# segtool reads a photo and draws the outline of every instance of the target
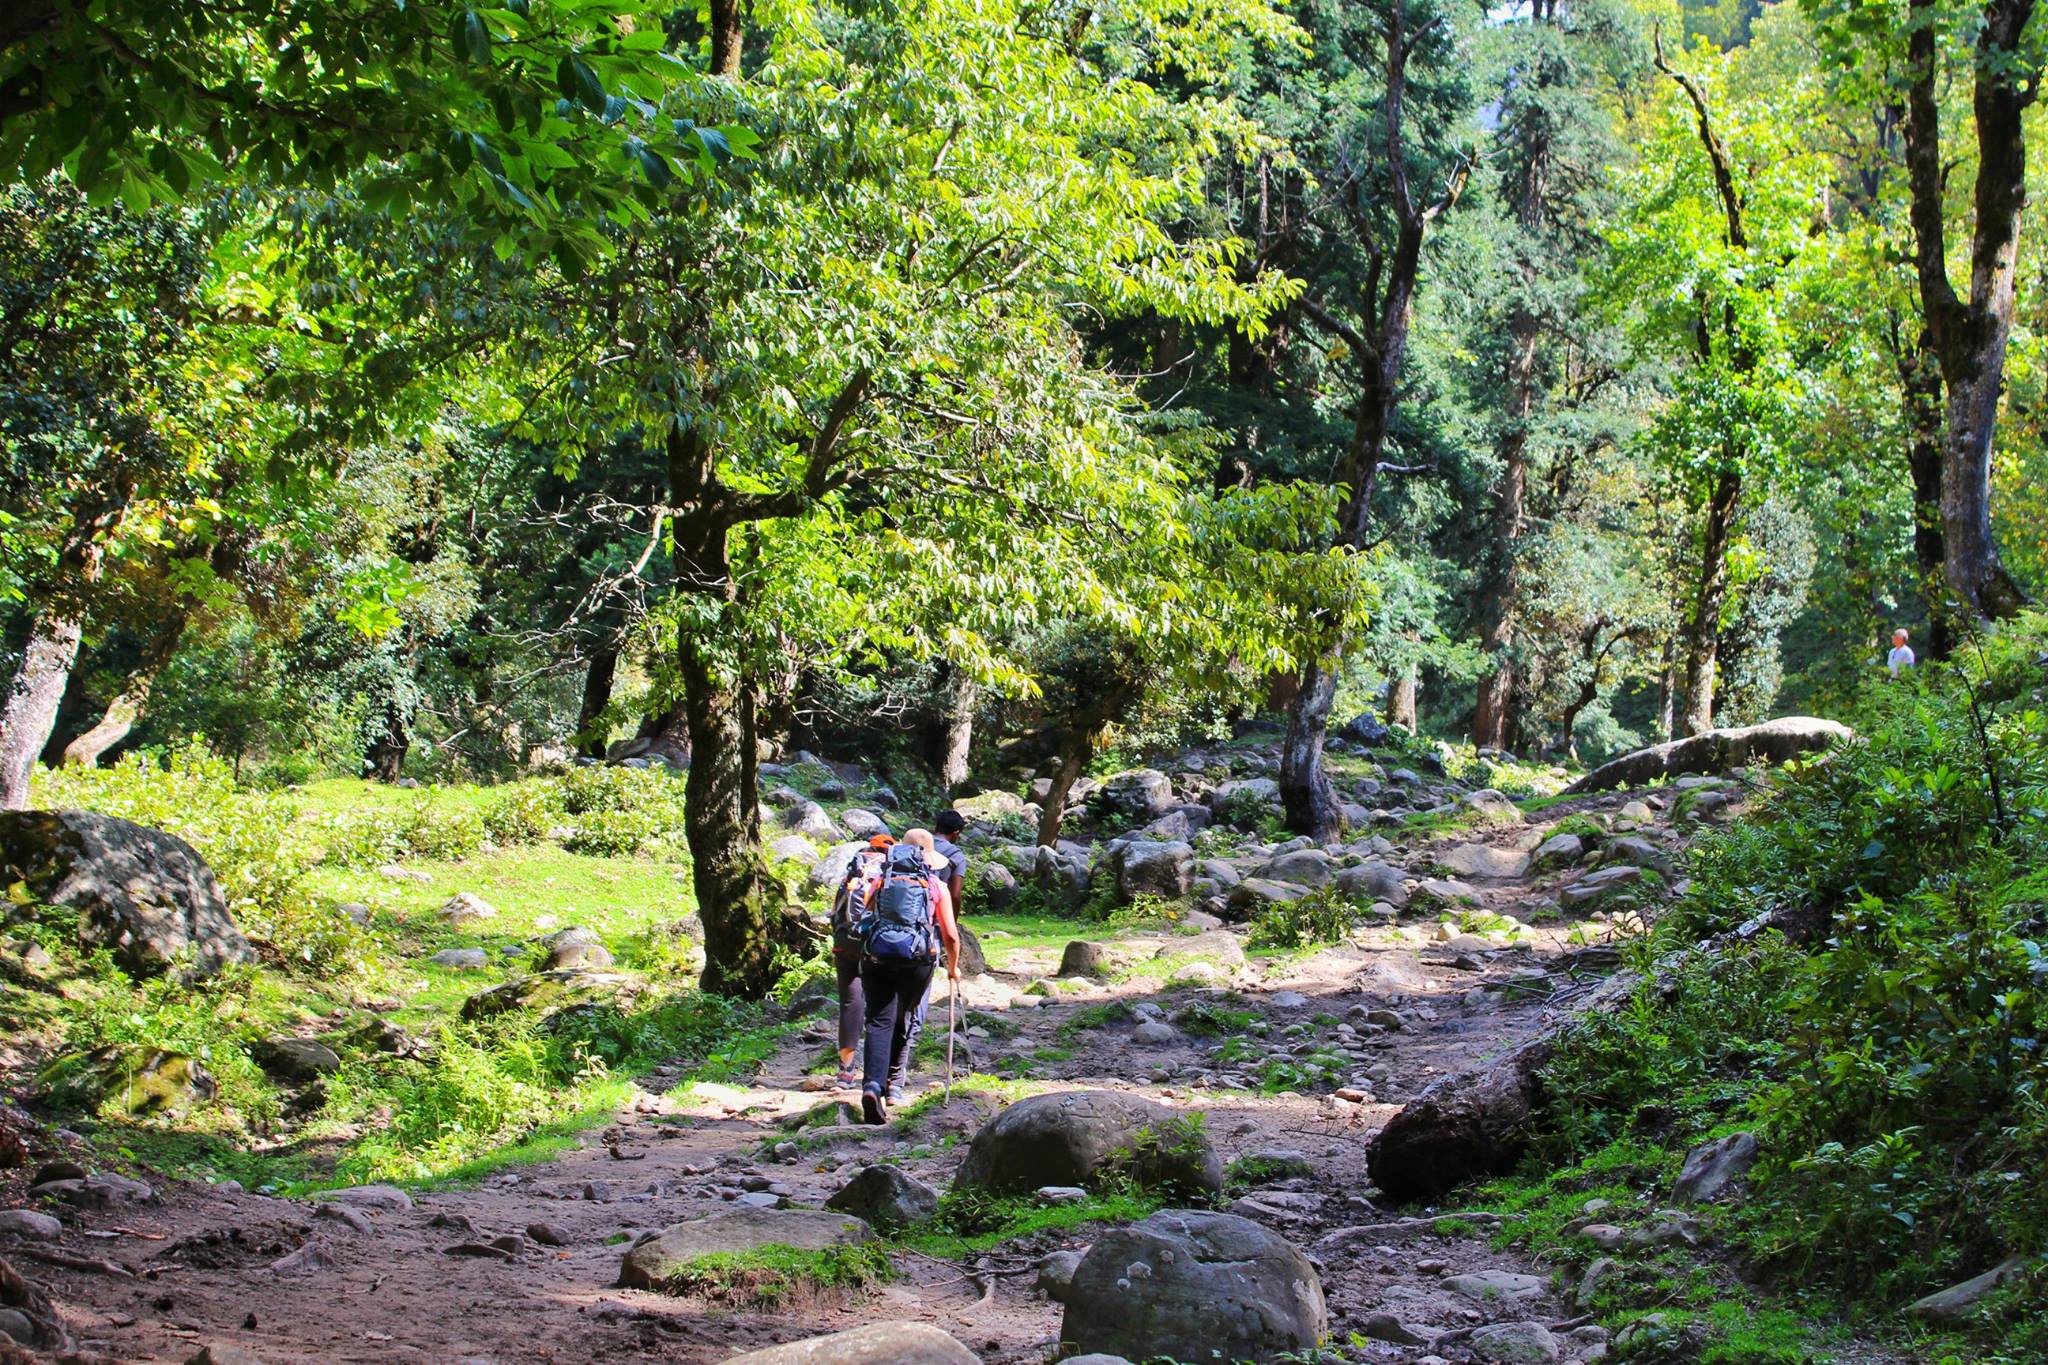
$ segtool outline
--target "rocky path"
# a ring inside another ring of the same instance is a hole
[[[315,1204],[171,1183],[153,1192],[95,1179],[62,1188],[61,1227],[0,1224],[0,1253],[49,1293],[80,1353],[127,1361],[470,1361],[723,1360],[741,1352],[885,1319],[935,1323],[987,1362],[1046,1362],[1060,1341],[1063,1307],[1039,1283],[1059,1281],[1101,1226],[1035,1235],[964,1263],[896,1253],[898,1279],[856,1302],[793,1299],[768,1312],[619,1287],[623,1255],[643,1236],[710,1210],[820,1207],[864,1165],[885,1160],[940,1190],[953,1179],[970,1138],[1003,1102],[966,1086],[901,1130],[838,1125],[811,1067],[828,1037],[820,1014],[744,1088],[700,1087],[685,1097],[645,1094],[568,1158],[487,1178],[479,1189],[412,1195],[374,1186]],[[1119,1090],[1202,1114],[1223,1161],[1260,1158],[1224,1198],[1228,1209],[1278,1233],[1310,1258],[1321,1278],[1334,1342],[1360,1337],[1353,1360],[1597,1360],[1607,1348],[1541,1268],[1489,1249],[1484,1219],[1446,1236],[1418,1210],[1376,1203],[1365,1171],[1366,1138],[1433,1078],[1502,1051],[1542,1028],[1613,965],[1608,923],[1550,912],[1577,899],[1586,911],[1611,897],[1578,849],[1535,856],[1565,814],[1613,818],[1625,796],[1558,806],[1527,823],[1477,824],[1432,845],[1401,848],[1407,866],[1457,874],[1461,907],[1502,917],[1474,933],[1432,918],[1383,916],[1343,945],[1286,961],[1243,959],[1240,930],[1212,930],[1205,956],[1229,981],[1217,986],[1170,984],[1167,975],[1111,971],[1100,983],[1036,997],[1024,989],[1058,964],[1024,954],[966,988],[965,1038],[986,1070],[1001,1056],[1035,1056],[1036,1089]],[[1190,939],[1130,933],[1100,946],[1111,967],[1186,951]],[[1629,863],[1607,862],[1606,883],[1634,881],[1611,870],[1663,861],[1673,836],[1654,812]],[[1263,1094],[1262,1078],[1281,1078],[1297,1088]]]

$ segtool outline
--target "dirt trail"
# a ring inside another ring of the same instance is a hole
[[[595,1361],[648,1356],[693,1363],[879,1319],[924,1319],[945,1328],[989,1362],[1043,1362],[1058,1339],[1062,1308],[1033,1289],[1032,1262],[1049,1250],[1087,1245],[1089,1228],[1002,1246],[979,1271],[913,1254],[895,1258],[901,1278],[862,1304],[790,1304],[768,1315],[614,1287],[626,1241],[747,1194],[819,1205],[864,1161],[887,1155],[942,1189],[965,1151],[946,1134],[970,1134],[993,1106],[988,1097],[959,1093],[909,1134],[865,1127],[830,1130],[829,1141],[777,1159],[772,1147],[789,1136],[777,1123],[835,1095],[804,1074],[827,1038],[824,1015],[789,1041],[750,1085],[678,1105],[649,1093],[568,1158],[492,1177],[476,1190],[433,1192],[353,1220],[310,1203],[164,1183],[156,1199],[65,1211],[61,1238],[0,1246],[0,1251],[55,1298],[82,1352],[130,1361],[185,1361],[206,1344],[242,1346],[263,1361]],[[1072,1055],[1037,1069],[1057,1087],[1137,1090],[1176,1107],[1200,1108],[1225,1161],[1273,1149],[1300,1153],[1313,1174],[1260,1183],[1235,1210],[1272,1225],[1319,1261],[1338,1342],[1385,1314],[1428,1335],[1501,1320],[1577,1325],[1542,1268],[1490,1250],[1482,1236],[1443,1237],[1396,1222],[1419,1211],[1378,1206],[1366,1197],[1365,1139],[1436,1075],[1504,1049],[1541,1027],[1592,979],[1572,966],[1598,956],[1567,945],[1562,928],[1538,928],[1534,945],[1510,951],[1418,942],[1416,930],[1381,925],[1347,945],[1272,970],[1254,962],[1230,1004],[1262,1015],[1273,1048],[1349,1046],[1348,1068],[1373,1079],[1371,1099],[1354,1103],[1322,1090],[1272,1095],[1231,1088],[1214,1039],[1185,1033],[1158,1047],[1134,1043],[1135,1018],[1060,1033],[1062,1025],[1103,1002],[1156,1000],[1169,1010],[1220,993],[1175,989],[1143,977],[1001,1016],[1018,1035],[977,1042],[983,1052],[1056,1048]],[[1487,908],[1518,917],[1576,871],[1475,883]],[[969,1003],[1003,1004],[1046,965],[1026,959],[970,988]],[[1533,1292],[1468,1296],[1446,1278],[1488,1270],[1541,1277]],[[1478,840],[1505,849],[1529,846],[1535,825],[1456,835],[1438,846]],[[1362,1358],[1421,1361],[1428,1346],[1379,1341]],[[1393,1009],[1406,1026],[1382,1032],[1363,1013]],[[1552,999],[1532,993],[1536,970],[1551,971]],[[1571,803],[1570,810],[1611,809],[1621,796]],[[540,1245],[524,1234],[540,1224],[561,1246]],[[1404,854],[1412,869],[1429,860],[1419,843]],[[1567,1361],[1592,1351],[1567,1339]],[[1460,1358],[1454,1335],[1435,1353]],[[487,1245],[513,1234],[510,1252]]]

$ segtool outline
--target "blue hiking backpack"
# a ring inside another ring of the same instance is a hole
[[[937,944],[935,911],[930,890],[931,873],[926,866],[923,851],[912,844],[898,844],[890,850],[879,889],[873,895],[856,929],[865,956],[884,963],[911,964],[937,960]]]

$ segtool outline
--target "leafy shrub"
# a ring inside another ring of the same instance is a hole
[[[1208,1148],[1205,1117],[1199,1110],[1178,1114],[1157,1127],[1147,1125],[1134,1130],[1125,1144],[1109,1154],[1099,1169],[1097,1185],[1105,1191],[1159,1196],[1180,1207],[1199,1207],[1214,1201],[1214,1193],[1185,1177],[1187,1171],[1200,1168]]]
[[[572,851],[602,856],[618,856],[632,853],[681,833],[685,827],[684,784],[665,770],[607,766],[579,767],[554,780],[573,832],[564,844]]]
[[[1621,1014],[1589,1021],[1552,1061],[1545,1084],[1559,1099],[1544,1155],[1579,1152],[1619,1135],[1656,1135],[1675,1145],[1731,1119],[1762,1129],[1763,1152],[1742,1217],[1750,1253],[1783,1273],[1891,1306],[2010,1255],[2048,1247],[2048,1230],[2035,1215],[2048,1196],[2048,1067],[2041,1045],[2048,1022],[2048,726],[2041,709],[2048,621],[2035,616],[1905,683],[1873,687],[1859,704],[1857,743],[1784,771],[1763,807],[1695,848],[1693,885],[1660,932],[1664,950],[1767,917],[1805,930],[1805,952],[1767,935],[1667,962],[1662,989],[1644,988]],[[2030,1321],[1983,1329],[2045,1334],[2038,1297],[2006,1301]]]
[[[180,1054],[199,1061],[220,1087],[206,1114],[193,1122],[212,1128],[265,1124],[277,1114],[276,1091],[248,1054],[247,1042],[270,1031],[283,1010],[279,992],[255,970],[233,966],[197,987],[161,977],[132,983],[106,954],[96,954],[87,967],[85,988],[78,992],[64,1024],[64,1055],[41,1076],[44,1083],[60,1091],[77,1058],[100,1049],[134,1046]]]
[[[531,780],[512,783],[500,788],[485,805],[481,817],[485,831],[493,843],[506,846],[530,844],[544,840],[555,827],[563,823],[565,814],[560,790],[554,782]]]
[[[1280,818],[1271,803],[1252,788],[1238,788],[1225,796],[1215,807],[1214,814],[1218,823],[1239,829],[1257,831],[1264,830],[1270,825],[1277,829]]]
[[[1294,949],[1343,941],[1355,923],[1356,907],[1329,888],[1321,888],[1295,900],[1272,902],[1261,909],[1252,920],[1250,938],[1252,945]]]

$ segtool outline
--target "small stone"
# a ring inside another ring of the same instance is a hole
[[[314,1212],[314,1220],[336,1222],[361,1235],[374,1233],[374,1224],[368,1215],[359,1209],[342,1203],[322,1203]]]
[[[1505,1271],[1481,1271],[1447,1278],[1443,1282],[1447,1289],[1468,1298],[1481,1301],[1522,1299],[1540,1294],[1546,1282],[1542,1277]]]
[[[52,1240],[62,1235],[64,1225],[55,1217],[37,1211],[25,1209],[0,1210],[0,1235],[33,1240]]]
[[[1055,1302],[1064,1302],[1075,1273],[1086,1253],[1085,1249],[1079,1250],[1066,1249],[1053,1251],[1040,1259],[1036,1267],[1035,1287]]]
[[[1086,1202],[1088,1196],[1085,1188],[1070,1186],[1042,1186],[1035,1191],[1036,1198],[1042,1203],[1056,1206],[1082,1203]]]
[[[363,1209],[397,1212],[409,1211],[413,1206],[410,1196],[400,1188],[387,1184],[370,1184],[325,1192],[321,1197]]]
[[[1583,1311],[1590,1310],[1594,1305],[1603,1287],[1613,1281],[1621,1272],[1621,1265],[1611,1257],[1600,1257],[1591,1263],[1582,1276],[1573,1296],[1575,1304]]]
[[[2020,1272],[2025,1264],[2025,1258],[2015,1256],[1970,1279],[1917,1300],[1905,1310],[1909,1316],[1936,1321],[1954,1320],[1965,1316],[1977,1303],[2007,1279]]]
[[[271,1270],[280,1275],[299,1275],[330,1271],[336,1268],[336,1261],[318,1245],[310,1243],[294,1252],[271,1263]]]
[[[455,926],[460,926],[488,921],[497,917],[498,912],[494,906],[472,892],[459,892],[446,901],[437,914],[442,922]]]
[[[1173,1044],[1179,1040],[1181,1035],[1178,1029],[1161,1021],[1148,1019],[1139,1023],[1134,1030],[1132,1036],[1134,1042],[1146,1046],[1160,1046]]]
[[[1434,1338],[1430,1334],[1403,1324],[1391,1314],[1382,1312],[1368,1316],[1361,1329],[1361,1334],[1370,1339],[1402,1345],[1425,1346]]]
[[[571,1244],[567,1233],[557,1225],[547,1222],[535,1222],[527,1225],[525,1231],[527,1237],[537,1244],[552,1247],[565,1247]]]
[[[83,1180],[89,1177],[87,1170],[77,1163],[67,1160],[55,1160],[44,1164],[38,1168],[29,1182],[32,1187],[59,1180]]]
[[[441,950],[431,955],[427,960],[430,965],[459,970],[481,969],[488,964],[488,954],[483,948],[452,948]]]
[[[1560,1346],[1555,1336],[1540,1322],[1514,1322],[1490,1325],[1474,1330],[1469,1345],[1477,1358],[1495,1365],[1547,1365],[1560,1359]]]

